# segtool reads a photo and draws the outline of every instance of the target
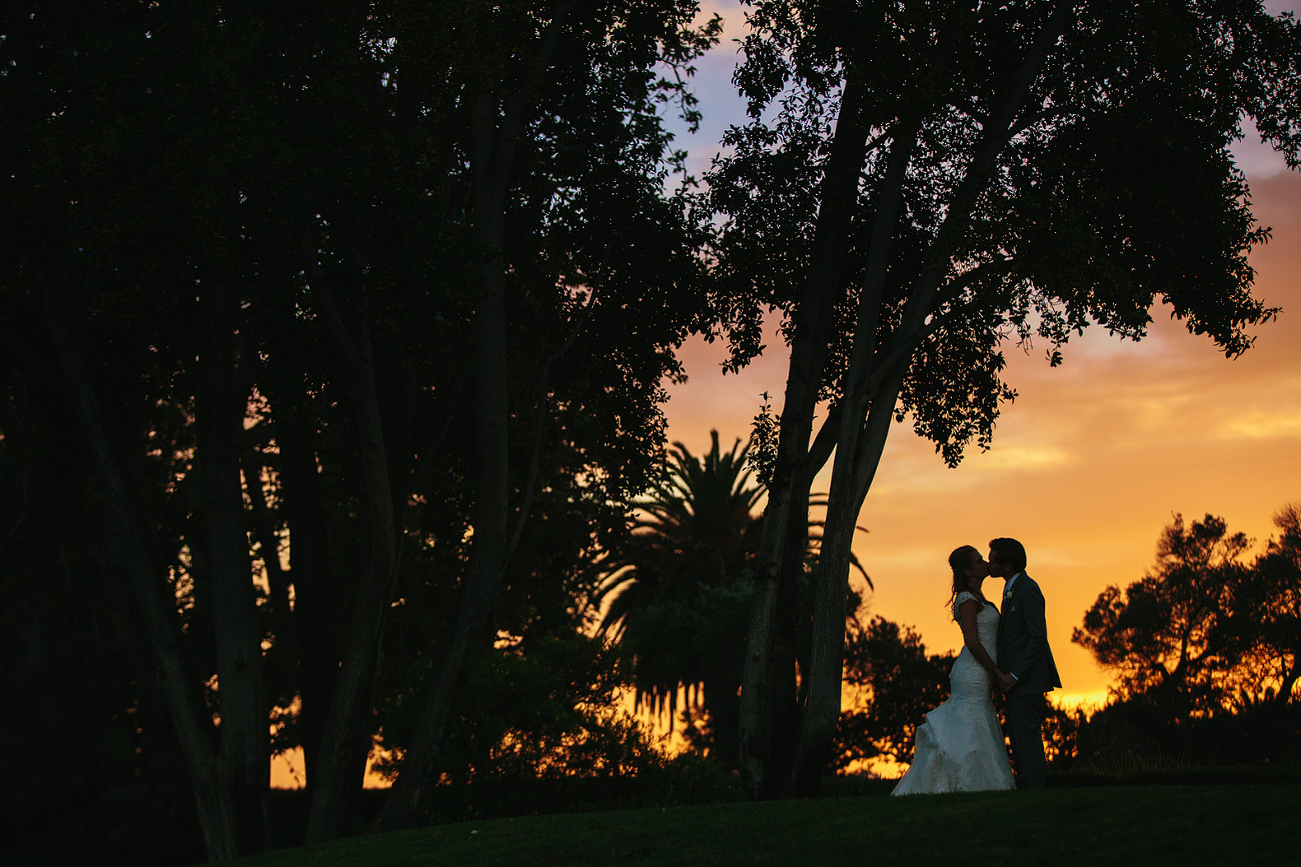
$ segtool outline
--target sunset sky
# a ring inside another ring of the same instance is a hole
[[[907,424],[895,426],[859,523],[870,530],[854,548],[876,586],[866,612],[916,627],[930,651],[957,650],[961,635],[947,614],[948,553],[962,543],[984,547],[993,536],[1020,538],[1029,552],[1029,571],[1047,595],[1049,639],[1065,685],[1057,699],[1100,703],[1109,679],[1069,636],[1104,587],[1136,581],[1153,565],[1157,537],[1176,511],[1192,521],[1213,512],[1262,543],[1270,536],[1272,515],[1287,501],[1301,501],[1301,176],[1251,136],[1234,150],[1250,181],[1254,214],[1274,231],[1271,243],[1252,252],[1258,298],[1284,309],[1277,321],[1257,329],[1257,345],[1243,357],[1228,362],[1208,339],[1193,337],[1163,309],[1155,310],[1149,336],[1140,343],[1122,342],[1096,330],[1067,344],[1063,366],[1050,370],[1041,345],[1028,352],[1007,344],[1008,379],[1020,397],[1003,411],[989,453],[973,453],[954,471]],[[723,346],[694,341],[683,350],[690,381],[671,390],[669,437],[697,453],[707,450],[710,428],[719,430],[726,446],[745,436],[766,390],[780,407],[788,360],[785,344],[772,333],[765,356],[739,375],[722,375]],[[730,79],[744,22],[739,2],[706,0],[727,21],[723,42],[698,64],[695,86],[705,118],[697,135],[679,137],[696,175],[707,167],[725,127],[745,119]],[[1266,4],[1273,13],[1301,5],[1294,2]]]

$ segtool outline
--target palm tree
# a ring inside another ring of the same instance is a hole
[[[595,602],[604,612],[599,628],[632,650],[637,704],[676,716],[678,693],[685,689],[687,711],[708,716],[709,731],[705,738],[710,756],[733,767],[738,755],[739,692],[753,586],[751,568],[761,534],[761,516],[752,513],[764,493],[747,464],[750,445],[742,447],[739,438],[728,452],[722,452],[717,431],[711,431],[711,450],[698,459],[679,441],[668,451],[668,465],[660,483],[638,502],[628,549],[613,560],[597,592]],[[811,521],[807,561],[811,572],[819,551],[821,522]],[[811,610],[811,583],[801,603]],[[849,611],[857,610],[856,598]]]
[[[668,465],[660,483],[638,502],[628,550],[617,558],[598,589],[596,603],[605,609],[599,628],[628,647],[633,655],[637,704],[676,715],[679,689],[686,688],[687,711],[707,713],[712,736],[709,753],[725,763],[735,763],[739,684],[752,588],[749,563],[758,545],[757,518],[752,512],[763,494],[745,463],[750,446],[741,447],[739,438],[729,452],[722,452],[717,431],[711,431],[712,447],[702,460],[677,441],[668,452]]]

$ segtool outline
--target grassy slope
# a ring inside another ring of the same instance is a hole
[[[1039,792],[978,793],[904,798],[862,797],[554,815],[470,822],[378,836],[365,836],[305,849],[283,850],[238,863],[261,866],[326,864],[369,865],[446,864],[450,865],[673,864],[925,864],[970,862],[984,864],[1114,864],[1297,863],[1301,858],[1295,838],[1301,804],[1301,784],[1291,783],[1251,785],[1060,788]]]

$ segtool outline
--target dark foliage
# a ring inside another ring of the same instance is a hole
[[[699,238],[669,180],[680,161],[661,120],[667,105],[695,118],[684,67],[717,36],[717,23],[693,29],[694,3],[660,2],[439,7],[397,1],[333,6],[141,3],[6,4],[0,14],[0,189],[7,204],[0,219],[0,486],[3,541],[4,696],[31,711],[4,722],[5,799],[17,815],[51,791],[90,829],[103,798],[181,830],[197,793],[210,856],[253,851],[267,844],[266,769],[270,752],[303,746],[310,788],[321,778],[321,759],[347,755],[341,788],[355,794],[375,723],[369,700],[397,703],[406,670],[428,663],[452,624],[477,543],[468,515],[484,494],[476,480],[474,359],[485,253],[476,234],[474,136],[522,105],[513,161],[501,162],[505,331],[501,357],[504,514],[518,529],[501,568],[488,635],[500,628],[546,658],[547,640],[576,630],[595,582],[594,552],[623,530],[628,500],[646,486],[663,433],[663,379],[682,375],[673,350],[701,319]],[[558,702],[583,700],[591,685],[551,659],[537,659]],[[345,670],[362,710],[330,714]],[[534,69],[547,33],[559,34],[551,67]],[[329,834],[358,828],[345,802]]]
[[[1117,778],[1130,778],[1156,772],[1190,771],[1197,768],[1249,766],[1282,772],[1301,770],[1301,707],[1296,703],[1265,702],[1194,718],[1145,698],[1115,702],[1095,712],[1054,710],[1045,731],[1054,772],[1067,772]]]
[[[1119,701],[1139,700],[1180,714],[1206,715],[1265,702],[1293,703],[1297,686],[1298,602],[1301,586],[1297,541],[1297,509],[1289,506],[1274,519],[1281,532],[1251,564],[1245,561],[1251,543],[1242,533],[1230,534],[1224,519],[1209,515],[1186,526],[1178,514],[1158,542],[1156,568],[1123,591],[1115,585],[1104,589],[1073,634],[1073,641],[1090,650],[1099,663],[1116,674],[1115,695]]]
[[[635,777],[646,768],[658,768],[664,760],[649,730],[625,710],[621,701],[631,681],[626,653],[597,639],[571,633],[557,636],[530,634],[523,639],[499,639],[499,646],[476,666],[467,687],[465,711],[449,738],[449,757],[442,773],[445,784],[492,786],[498,778],[547,780]],[[429,661],[422,656],[408,667],[398,688],[384,699],[378,713],[382,731],[380,743],[391,757],[377,764],[380,771],[395,777],[415,718],[412,702],[429,670]]]
[[[832,768],[842,771],[855,761],[883,757],[899,762],[910,762],[915,742],[915,732],[927,713],[949,698],[949,673],[956,655],[951,653],[927,654],[919,634],[910,627],[901,626],[878,616],[865,625],[851,630],[846,645],[845,680],[854,696],[850,710],[842,711],[836,735]]]
[[[1130,769],[1164,765],[1259,764],[1296,767],[1301,757],[1301,705],[1297,691],[1298,597],[1301,586],[1297,506],[1287,505],[1274,517],[1279,533],[1251,563],[1245,558],[1251,542],[1241,534],[1230,534],[1224,519],[1209,515],[1186,526],[1178,514],[1161,535],[1155,570],[1123,590],[1107,587],[1086,614],[1073,639],[1116,675],[1110,704],[1094,713],[1055,711],[1048,727],[1057,763],[1065,768]]]

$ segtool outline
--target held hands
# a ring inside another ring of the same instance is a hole
[[[997,680],[1000,688],[1005,693],[1015,686],[1017,682],[1016,678],[1010,674],[1005,672],[999,671],[997,675]]]

